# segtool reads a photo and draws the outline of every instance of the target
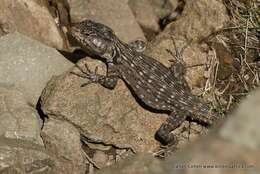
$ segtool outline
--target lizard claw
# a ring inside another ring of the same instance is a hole
[[[86,86],[91,83],[95,83],[98,82],[98,74],[97,76],[98,67],[96,67],[94,72],[90,70],[87,64],[84,64],[85,68],[84,69],[77,64],[74,65],[79,69],[81,73],[71,72],[71,73],[83,78],[86,78],[90,80],[88,83],[84,83],[84,84],[80,86]]]

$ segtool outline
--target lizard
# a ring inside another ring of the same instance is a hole
[[[114,89],[117,83],[118,79],[122,79],[133,93],[148,107],[156,110],[169,113],[169,115],[166,120],[155,133],[155,139],[165,145],[177,142],[177,137],[171,132],[177,128],[188,118],[202,122],[211,125],[219,117],[215,112],[211,112],[210,106],[197,97],[192,94],[187,82],[184,77],[185,69],[183,63],[179,62],[167,67],[158,61],[148,56],[144,55],[142,51],[138,51],[138,47],[133,46],[122,41],[116,36],[114,31],[109,26],[89,20],[85,20],[70,26],[70,35],[73,37],[83,50],[105,60],[107,67],[107,74],[103,75],[99,74],[95,71],[91,71],[86,64],[84,68],[76,65],[81,72],[82,73],[74,73],[80,77],[87,78],[91,82],[97,83],[109,89]]]

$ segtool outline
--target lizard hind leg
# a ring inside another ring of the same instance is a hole
[[[158,130],[157,131],[156,130],[155,139],[162,143],[164,145],[173,144],[177,143],[177,140],[174,134],[170,132],[172,131],[179,127],[185,120],[186,119],[186,115],[185,114],[181,114],[175,111],[173,111],[169,116],[166,121],[166,122],[162,124]]]

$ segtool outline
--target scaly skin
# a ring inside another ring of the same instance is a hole
[[[183,76],[184,72],[184,67],[180,62],[168,68],[159,62],[152,58],[147,56],[136,50],[131,46],[121,41],[114,33],[112,29],[102,24],[87,20],[80,23],[73,25],[70,32],[72,36],[76,39],[83,49],[97,56],[106,60],[108,70],[106,76],[97,74],[90,71],[87,67],[84,69],[80,67],[82,74],[78,76],[87,78],[92,81],[100,84],[108,88],[113,89],[116,85],[119,78],[123,79],[125,83],[127,83],[133,93],[146,105],[154,109],[162,111],[167,111],[170,113],[167,121],[163,123],[155,135],[155,138],[163,144],[167,144],[175,142],[176,138],[171,132],[173,130],[180,126],[180,125],[187,117],[210,124],[217,118],[217,114],[213,113],[210,113],[210,108],[207,104],[203,103],[200,99],[193,95]]]

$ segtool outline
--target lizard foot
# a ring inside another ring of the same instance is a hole
[[[172,145],[177,144],[177,140],[176,136],[172,133],[165,132],[158,130],[160,131],[157,131],[155,135],[155,139],[161,143],[163,145]]]
[[[131,48],[140,53],[144,52],[146,48],[146,42],[141,40],[136,40],[134,41],[133,41],[128,44]]]
[[[83,87],[89,85],[91,83],[97,83],[99,79],[99,75],[97,74],[98,68],[99,67],[96,67],[94,72],[90,70],[87,64],[84,64],[85,68],[83,68],[77,64],[74,65],[79,69],[81,73],[71,72],[73,74],[78,76],[82,78],[86,78],[90,81],[89,82],[82,84],[81,87]]]

